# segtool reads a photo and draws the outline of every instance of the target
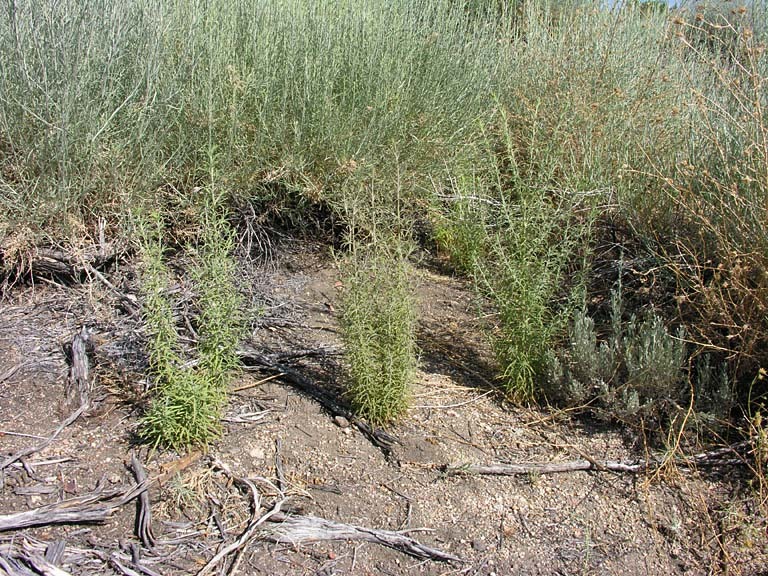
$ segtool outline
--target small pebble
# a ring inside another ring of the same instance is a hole
[[[265,456],[265,452],[259,447],[252,447],[254,448],[250,449],[248,453],[253,459],[258,460],[263,460]]]
[[[350,424],[348,420],[348,419],[343,416],[339,415],[338,415],[334,417],[334,422],[341,428],[348,428]]]

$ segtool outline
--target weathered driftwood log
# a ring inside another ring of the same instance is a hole
[[[98,489],[94,492],[30,510],[6,515],[0,515],[0,532],[36,526],[55,524],[84,523],[98,523],[106,521],[116,509],[124,505],[138,496],[147,489],[147,481],[136,484],[124,492],[117,490],[111,490],[107,491]]]
[[[365,541],[385,546],[415,557],[420,559],[447,562],[464,562],[461,558],[441,550],[424,545],[408,536],[403,532],[376,529],[335,522],[312,516],[279,514],[273,514],[270,520],[276,525],[270,525],[269,531],[262,539],[278,543],[301,544],[325,541]]]

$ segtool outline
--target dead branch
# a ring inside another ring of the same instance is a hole
[[[0,553],[0,573],[4,576],[37,576],[37,574],[28,568],[19,560],[13,557],[8,557]]]
[[[398,442],[397,438],[380,429],[374,428],[364,421],[358,418],[347,409],[338,403],[335,397],[295,369],[282,363],[277,355],[264,355],[249,347],[238,352],[241,360],[246,366],[256,366],[261,370],[272,374],[279,375],[280,378],[314,399],[333,415],[341,415],[354,425],[376,446],[383,451],[386,456],[390,456],[393,445]],[[301,356],[309,356],[306,352]]]
[[[86,264],[85,269],[87,273],[102,282],[109,290],[113,292],[123,305],[126,311],[132,316],[137,316],[140,310],[140,305],[137,297],[131,294],[127,294],[119,290],[100,272],[90,264]]]
[[[64,546],[64,542],[60,541],[49,543],[27,535],[15,535],[4,543],[0,540],[0,568],[3,568],[2,558],[18,559],[29,557],[42,557],[49,562],[58,566],[76,566],[81,567],[89,563],[99,562],[105,565],[110,564],[115,567],[111,561],[115,560],[122,566],[129,568],[135,572],[139,572],[147,576],[160,576],[157,572],[148,567],[146,563],[158,563],[162,561],[163,557],[155,556],[141,563],[135,554],[128,555],[118,550],[110,553],[94,548],[84,549],[71,546]],[[25,572],[18,572],[19,575],[31,575],[38,576],[40,572],[33,572],[27,565]],[[1,569],[0,574],[4,574]],[[106,568],[102,571],[106,572]]]
[[[94,492],[23,512],[4,515],[0,515],[0,532],[36,526],[68,523],[98,523],[106,521],[115,510],[138,496],[147,489],[147,482],[143,481],[133,486],[126,491],[114,490],[107,491],[98,489]]]
[[[70,365],[69,376],[65,387],[66,393],[67,401],[70,406],[79,406],[90,407],[90,393],[92,389],[92,385],[90,375],[90,364],[88,354],[88,350],[90,346],[90,332],[84,325],[79,332],[74,336],[71,343],[69,357]]]
[[[48,277],[55,276],[74,278],[84,273],[89,267],[100,268],[117,258],[117,252],[113,249],[95,245],[77,252],[69,252],[58,249],[38,249],[28,263],[28,272],[35,276],[44,276]]]
[[[467,464],[454,466],[447,465],[442,468],[445,475],[506,475],[567,473],[577,471],[606,471],[620,473],[638,474],[659,469],[670,462],[681,468],[690,469],[697,467],[715,467],[742,464],[747,460],[740,454],[750,446],[748,441],[738,443],[704,452],[688,457],[680,457],[672,459],[652,458],[648,460],[626,460],[622,461],[610,460],[599,461],[582,454],[583,459],[556,463],[503,463],[488,465]]]
[[[12,576],[42,575],[47,576],[69,576],[69,573],[56,566],[61,563],[64,547],[64,541],[58,541],[47,545],[44,549],[44,555],[40,555],[43,550],[30,549],[26,545],[21,549],[12,546],[5,550],[0,550],[0,567],[8,574]]]
[[[165,482],[170,478],[182,472],[196,463],[204,455],[200,450],[195,450],[182,457],[161,467],[162,472],[153,479],[154,482],[161,484]]]
[[[227,465],[217,459],[213,459],[212,463],[238,485],[247,489],[252,497],[252,518],[245,530],[232,542],[224,547],[198,572],[198,576],[203,576],[211,572],[221,561],[234,552],[236,554],[228,573],[233,575],[236,571],[243,553],[249,543],[261,525],[276,514],[280,513],[280,509],[287,499],[281,490],[265,479],[260,479],[281,496],[269,511],[261,515],[262,508],[261,503],[262,499],[261,494],[252,481],[235,476]]]
[[[275,465],[275,471],[278,483],[278,487],[281,492],[285,491],[287,485],[285,479],[281,453],[282,447],[282,440],[278,437],[275,442],[275,455],[274,459]]]
[[[509,476],[525,474],[543,474],[562,473],[578,471],[607,471],[637,474],[648,469],[648,464],[643,462],[611,461],[574,460],[569,462],[553,463],[530,463],[483,465],[468,464],[455,466],[443,466],[444,475],[505,475]]]
[[[59,568],[38,555],[21,553],[20,555],[5,557],[0,554],[0,569],[10,576],[70,576],[70,573]]]
[[[299,544],[326,541],[348,541],[353,540],[370,542],[388,547],[423,560],[432,560],[446,562],[455,562],[464,563],[462,559],[444,551],[426,546],[407,536],[402,532],[375,529],[330,521],[325,519],[312,516],[294,516],[280,513],[272,516],[271,521],[279,524],[270,527],[269,533],[262,538],[277,543]]]
[[[152,528],[152,519],[151,506],[148,490],[144,490],[138,495],[137,508],[136,531],[140,538],[145,547],[152,549],[155,545],[156,541]],[[136,456],[134,451],[131,455],[130,467],[138,484],[147,484],[148,480],[147,475],[141,463]]]
[[[81,406],[65,420],[64,420],[52,435],[38,445],[30,448],[26,448],[19,451],[5,459],[0,465],[0,472],[20,459],[40,451],[50,445],[63,430],[79,418],[87,408],[86,406]]]

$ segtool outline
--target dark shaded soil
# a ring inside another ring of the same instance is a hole
[[[15,289],[0,307],[0,460],[49,436],[72,411],[63,398],[68,369],[63,347],[84,324],[94,330],[95,407],[64,430],[48,447],[5,469],[0,494],[0,514],[22,511],[92,490],[101,478],[110,486],[127,486],[134,480],[126,467],[132,451],[139,453],[151,478],[163,478],[150,489],[158,546],[140,554],[142,564],[159,575],[197,573],[223,543],[242,533],[250,516],[248,497],[211,466],[211,456],[226,463],[237,476],[277,481],[275,457],[278,452],[286,478],[287,511],[373,528],[410,531],[410,537],[465,559],[456,565],[419,560],[371,543],[345,542],[287,545],[255,540],[248,545],[238,572],[245,574],[499,574],[764,574],[768,553],[765,519],[753,516],[736,469],[726,478],[711,474],[669,471],[654,477],[594,472],[515,477],[444,476],[445,464],[566,461],[587,455],[596,459],[632,459],[646,456],[626,431],[584,425],[561,415],[509,406],[492,387],[492,364],[469,287],[464,282],[421,268],[419,276],[421,370],[414,385],[411,411],[391,432],[400,439],[389,458],[354,427],[346,427],[310,397],[275,379],[256,385],[265,374],[245,371],[234,385],[227,409],[224,435],[206,454],[183,458],[132,444],[141,406],[146,400],[141,321],[122,308],[118,296],[100,281],[65,287],[49,282]],[[344,383],[336,309],[340,284],[333,262],[320,247],[297,243],[268,266],[245,267],[255,313],[251,346],[278,355],[326,391],[341,392]],[[103,525],[50,526],[0,533],[0,554],[19,546],[63,540],[66,545],[61,567],[72,574],[121,573],[104,558],[130,558],[130,546],[140,549],[134,530],[136,507],[128,503]],[[122,291],[134,291],[129,268],[117,268],[107,278]],[[238,415],[260,413],[258,421],[237,423]],[[265,489],[265,507],[275,497]]]

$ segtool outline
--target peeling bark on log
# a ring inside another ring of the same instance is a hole
[[[79,406],[88,409],[91,405],[91,397],[92,385],[90,374],[89,348],[91,348],[90,331],[84,325],[79,332],[73,337],[68,353],[70,365],[69,376],[65,387],[67,400],[69,406]]]
[[[106,521],[116,509],[124,505],[144,492],[147,488],[147,481],[135,485],[125,492],[118,490],[103,491],[98,489],[94,492],[23,512],[6,515],[0,515],[0,532],[50,524],[91,523],[98,523]]]
[[[447,562],[463,563],[462,559],[444,551],[426,546],[400,532],[375,529],[330,521],[325,519],[312,516],[294,516],[280,513],[272,516],[270,522],[280,523],[270,527],[270,531],[263,539],[278,543],[300,544],[324,541],[344,541],[353,540],[370,542],[388,547],[420,559]]]
[[[374,428],[366,422],[358,418],[347,409],[338,403],[335,397],[324,390],[319,386],[295,369],[282,363],[277,356],[260,354],[252,348],[240,350],[239,355],[244,365],[257,367],[265,372],[276,375],[299,390],[312,397],[333,415],[343,416],[359,430],[388,457],[391,456],[392,446],[398,442],[397,438],[380,429]]]
[[[17,275],[23,276],[26,272],[34,276],[74,278],[83,274],[87,271],[88,267],[99,268],[114,260],[117,255],[114,249],[101,246],[92,246],[80,252],[69,252],[58,249],[38,249],[28,263],[28,270],[16,270]]]

